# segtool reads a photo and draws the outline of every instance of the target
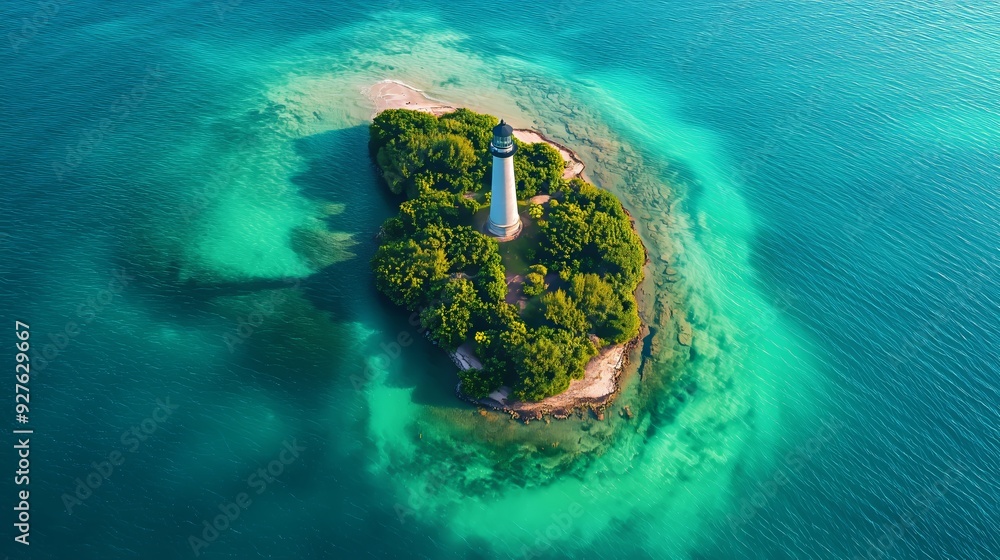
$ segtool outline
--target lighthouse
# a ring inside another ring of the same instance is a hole
[[[513,157],[517,150],[513,140],[513,128],[503,120],[493,130],[493,138],[489,147],[493,158],[490,215],[487,227],[489,233],[502,242],[515,238],[521,231],[522,225],[518,212]]]

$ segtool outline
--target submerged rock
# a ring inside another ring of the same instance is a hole
[[[678,339],[679,343],[685,346],[691,346],[693,339],[693,330],[690,324],[685,321],[682,321],[679,326]]]

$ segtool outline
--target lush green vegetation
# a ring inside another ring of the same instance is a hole
[[[473,216],[480,207],[476,199],[488,201],[491,158],[488,148],[496,118],[462,109],[440,117],[410,110],[388,110],[377,116],[371,127],[370,150],[391,192],[406,196],[398,215],[386,221],[380,235],[381,244],[372,261],[377,287],[395,303],[419,313],[421,324],[436,343],[451,351],[465,342],[472,344],[485,369],[459,372],[465,393],[480,398],[506,383],[521,400],[537,400],[566,390],[571,379],[582,377],[585,365],[601,345],[626,341],[638,334],[639,320],[633,293],[641,278],[645,254],[617,198],[579,179],[563,181],[564,162],[556,150],[545,144],[521,144],[515,159],[519,200],[546,193],[554,197],[548,204],[529,207],[538,246],[523,285],[523,294],[537,303],[538,313],[519,313],[518,307],[507,303],[506,273],[498,242],[472,229]]]
[[[523,285],[523,293],[527,296],[536,296],[542,294],[545,290],[547,286],[545,282],[545,277],[547,273],[547,268],[543,265],[537,264],[530,267],[530,271],[527,275]]]

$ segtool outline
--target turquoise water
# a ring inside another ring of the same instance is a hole
[[[16,558],[242,558],[998,558],[998,262],[1000,170],[1000,16],[988,2],[844,2],[565,2],[550,6],[392,1],[370,4],[161,2],[149,7],[86,2],[4,5],[3,83],[0,298],[4,320],[30,323],[33,344],[30,548],[5,539],[0,551]],[[496,415],[484,416],[453,398],[454,366],[374,290],[367,264],[379,224],[394,212],[367,159],[368,86],[390,78],[545,132],[580,152],[594,181],[618,194],[635,217],[651,255],[646,321],[663,320],[666,308],[685,315],[696,331],[690,351],[670,343],[674,333],[662,331],[608,417],[523,426]],[[229,511],[223,530],[206,534],[204,524]],[[16,489],[8,477],[3,494],[13,508]],[[618,415],[625,403],[638,413],[631,421]]]

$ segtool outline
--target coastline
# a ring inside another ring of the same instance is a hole
[[[388,109],[408,109],[426,112],[438,116],[455,111],[460,106],[430,97],[420,90],[397,80],[384,80],[371,86],[366,92],[367,97],[374,103],[376,114]],[[576,177],[589,181],[585,173],[585,163],[575,151],[549,138],[539,131],[525,128],[514,128],[514,136],[523,142],[528,143],[544,142],[556,149],[569,164],[562,178],[569,179]]]
[[[455,393],[458,398],[475,405],[510,415],[513,419],[522,421],[526,424],[533,420],[541,420],[546,416],[561,420],[569,418],[574,412],[582,416],[585,411],[591,411],[597,420],[604,420],[606,410],[614,401],[618,395],[629,365],[633,363],[633,355],[640,347],[640,342],[648,333],[648,327],[642,324],[639,335],[623,344],[605,347],[589,362],[583,379],[571,381],[566,391],[536,402],[509,401],[510,391],[509,387],[502,387],[485,399],[476,399],[462,392],[460,383],[456,385]],[[463,358],[460,353],[449,353],[457,366]]]
[[[536,402],[509,401],[511,389],[503,386],[485,399],[476,399],[461,392],[461,383],[456,385],[455,393],[460,399],[483,408],[505,413],[526,423],[548,416],[558,419],[567,419],[575,412],[581,415],[590,410],[599,421],[605,418],[604,412],[616,399],[627,376],[640,368],[630,366],[641,349],[641,343],[650,333],[650,327],[643,321],[638,335],[625,343],[601,348],[598,354],[588,362],[583,379],[572,380],[567,390]],[[383,80],[372,85],[365,93],[375,106],[375,115],[389,109],[407,109],[421,111],[440,116],[457,110],[459,106],[427,96],[424,92],[397,80]],[[514,136],[525,143],[545,142],[556,149],[567,163],[564,179],[580,178],[589,182],[585,172],[585,164],[576,152],[535,130],[515,127]],[[464,344],[448,355],[459,369],[481,366],[468,345]],[[644,309],[646,292],[643,281],[634,293],[639,309]],[[648,269],[651,265],[649,251],[642,241],[645,256],[644,275],[648,276]],[[638,233],[634,217],[625,209],[633,229]],[[632,417],[629,407],[625,406],[623,414]]]

